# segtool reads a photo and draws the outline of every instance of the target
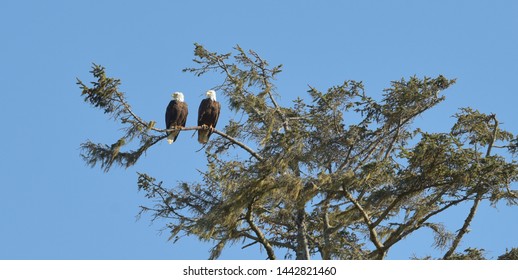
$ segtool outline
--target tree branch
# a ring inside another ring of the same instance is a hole
[[[255,64],[261,71],[261,75],[262,81],[264,88],[264,93],[265,91],[268,95],[275,109],[275,111],[279,116],[281,119],[283,123],[282,124],[285,130],[285,131],[289,131],[289,127],[288,122],[284,114],[280,111],[280,107],[273,96],[271,90],[272,92],[272,86],[268,80],[268,76],[267,71],[268,71],[265,66],[267,65],[265,61],[259,57],[259,55],[253,51],[250,51],[253,56],[260,62],[259,64]],[[272,76],[272,78],[274,74],[273,72]]]
[[[475,215],[480,202],[483,198],[484,192],[483,190],[479,189],[476,197],[468,215],[465,220],[463,226],[459,229],[458,233],[453,242],[450,248],[443,257],[443,259],[449,259],[456,249],[464,235],[469,231],[468,228],[472,221]],[[498,131],[498,121],[495,115],[491,114],[489,118],[494,121],[494,126],[489,144],[485,156],[488,157],[490,156],[493,145],[496,140]]]
[[[276,258],[275,253],[271,245],[262,232],[255,224],[253,221],[252,217],[253,205],[254,199],[250,204],[247,212],[245,218],[250,227],[257,237],[256,241],[262,244],[266,251],[269,259],[271,260],[275,260]]]
[[[366,225],[367,225],[370,235],[370,239],[371,241],[375,246],[377,250],[378,251],[382,252],[384,250],[384,246],[379,239],[378,235],[375,228],[372,224],[370,220],[370,218],[368,214],[359,203],[356,199],[354,199],[350,193],[346,190],[344,186],[342,186],[342,189],[346,198],[350,200],[360,212]]]
[[[455,205],[467,200],[470,196],[465,196],[461,198],[450,202],[441,208],[431,212],[427,215],[418,220],[416,215],[411,220],[404,224],[400,225],[400,227],[389,236],[384,243],[385,251],[389,249],[389,248],[409,234],[420,228],[422,224],[432,217],[446,210]],[[377,256],[381,253],[376,250],[369,254],[369,257]],[[441,197],[439,196],[436,198],[438,199]],[[412,223],[416,223],[413,225],[412,227]]]
[[[161,130],[154,127],[149,127],[149,123],[144,122],[142,119],[131,110],[131,106],[126,102],[123,95],[118,91],[116,91],[117,101],[121,103],[129,114],[139,123],[144,126],[149,128],[150,129],[155,131],[160,132]]]
[[[489,157],[491,153],[491,151],[495,141],[496,141],[498,130],[498,124],[499,126],[498,120],[497,120],[495,115],[491,113],[490,118],[494,121],[494,125],[493,132],[491,138],[491,140],[488,146],[488,148],[486,152],[486,157]]]
[[[384,161],[389,157],[395,143],[398,139],[400,133],[401,125],[401,119],[397,126],[397,129],[394,136],[391,141],[389,145],[383,158],[383,162]]]
[[[272,240],[270,240],[269,243],[273,246],[279,247],[280,248],[284,248],[288,249],[295,250],[294,246],[292,244],[288,243],[280,242]],[[255,236],[247,232],[240,232],[239,234],[240,236],[248,238],[255,241],[260,242],[258,237]]]
[[[458,232],[458,233],[453,242],[450,248],[445,254],[442,259],[449,259],[456,249],[464,235],[469,231],[468,228],[472,221],[474,217],[480,202],[481,201],[483,197],[483,193],[479,192],[476,197],[474,201],[474,203],[467,217],[466,218],[462,227]]]
[[[213,127],[212,132],[217,134],[237,145],[246,151],[252,156],[256,158],[257,160],[261,161],[265,160],[260,155],[251,148],[239,141],[225,133],[214,128]],[[181,127],[170,129],[157,130],[157,131],[162,132],[184,131],[195,130],[205,130],[212,129],[210,128],[205,128],[201,126],[194,126],[192,127]]]

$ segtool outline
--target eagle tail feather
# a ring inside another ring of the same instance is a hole
[[[180,132],[173,132],[169,134],[168,133],[167,140],[168,144],[172,144],[176,139],[176,138],[179,133]]]
[[[208,142],[209,138],[209,131],[207,130],[199,130],[198,133],[198,142],[202,144],[206,144]]]

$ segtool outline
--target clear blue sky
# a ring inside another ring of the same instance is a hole
[[[255,50],[272,64],[284,64],[284,71],[279,75],[278,90],[285,105],[298,96],[305,97],[308,84],[323,90],[347,79],[364,80],[367,93],[376,96],[394,80],[415,75],[435,76],[440,74],[458,79],[457,84],[446,91],[447,101],[420,117],[416,124],[433,131],[447,131],[453,123],[451,116],[461,107],[470,106],[487,113],[497,113],[505,128],[517,134],[518,22],[518,1],[510,1],[172,1],[34,1],[2,0],[0,4],[0,117],[2,131],[0,141],[0,259],[206,259],[211,244],[200,243],[194,237],[174,244],[167,242],[167,233],[160,235],[161,222],[151,225],[147,216],[136,222],[137,206],[150,203],[136,190],[137,171],[146,172],[171,186],[180,180],[196,180],[196,170],[205,168],[203,152],[196,152],[200,145],[187,133],[182,133],[175,145],[157,144],[131,169],[114,168],[108,173],[87,167],[80,157],[79,144],[89,139],[95,142],[113,143],[119,136],[118,125],[82,101],[75,79],[91,80],[89,72],[92,62],[106,66],[109,75],[122,79],[122,87],[135,111],[145,119],[163,122],[164,112],[172,91],[183,91],[193,113],[206,89],[215,85],[214,76],[197,78],[180,70],[193,65],[193,43],[198,42],[210,50],[227,53],[236,44]],[[518,209],[499,205],[497,209],[483,205],[461,247],[481,247],[486,249],[489,257],[495,257],[512,247],[518,247]],[[433,253],[431,233],[423,230],[392,248],[389,258],[401,259]],[[263,259],[267,256],[255,247],[242,250],[238,244],[221,254],[223,259]],[[466,213],[466,207],[443,216],[447,226],[458,228]],[[223,111],[221,124],[233,116]],[[188,122],[195,123],[195,114],[190,114]],[[183,162],[173,161],[173,157],[181,158]]]

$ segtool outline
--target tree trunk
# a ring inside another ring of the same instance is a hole
[[[307,229],[306,228],[305,218],[306,214],[305,212],[304,205],[297,210],[296,224],[297,226],[297,238],[296,255],[296,259],[299,260],[309,260],[310,258],[307,239],[306,234]]]

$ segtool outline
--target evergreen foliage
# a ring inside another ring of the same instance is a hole
[[[518,163],[507,156],[516,152],[516,135],[501,128],[495,114],[485,114],[470,108],[461,109],[451,130],[441,133],[428,133],[412,126],[414,119],[446,99],[443,93],[456,82],[443,76],[403,79],[392,82],[379,101],[367,95],[361,82],[348,80],[323,92],[309,86],[307,97],[295,99],[290,106],[280,105],[274,82],[283,65],[272,67],[254,51],[245,51],[237,45],[234,55],[211,52],[196,43],[194,67],[183,70],[200,76],[215,72],[222,77],[222,83],[216,89],[228,99],[228,109],[243,114],[239,119],[230,120],[205,147],[207,166],[199,182],[181,182],[175,186],[166,186],[148,174],[138,173],[138,188],[153,202],[153,206],[141,206],[141,213],[150,213],[153,219],[166,219],[171,241],[192,234],[204,241],[215,242],[209,258],[218,258],[225,246],[245,241],[244,247],[258,245],[265,250],[269,259],[276,259],[281,252],[285,258],[308,259],[316,254],[323,259],[383,259],[394,245],[419,229],[429,229],[435,234],[434,245],[445,252],[444,259],[461,259],[455,251],[466,233],[481,201],[488,200],[494,205],[501,200],[516,207],[518,194],[512,185],[518,178]],[[125,128],[123,136],[113,145],[95,144],[89,141],[81,145],[85,161],[92,166],[99,164],[106,172],[115,164],[125,167],[133,165],[145,151],[166,137],[166,130],[156,129],[154,121],[146,122],[133,113],[123,94],[118,90],[119,80],[106,77],[104,68],[94,64],[92,73],[96,81],[89,87],[79,81],[85,101],[121,123]],[[462,203],[472,205],[459,229],[450,229],[431,218]],[[137,138],[140,148],[134,151],[123,151],[123,146]],[[484,257],[479,251],[467,252],[471,259]],[[358,116],[356,123],[343,116],[352,114]]]
[[[510,250],[506,250],[506,253],[498,257],[498,260],[518,260],[518,248],[514,248]]]
[[[484,260],[486,259],[484,255],[484,249],[470,248],[464,249],[464,253],[455,253],[450,257],[447,259],[452,260]]]

